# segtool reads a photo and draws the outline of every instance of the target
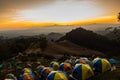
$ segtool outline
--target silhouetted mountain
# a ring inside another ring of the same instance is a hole
[[[116,28],[118,27],[114,28],[113,29],[109,31],[109,33],[104,36],[108,37],[110,39],[116,39],[120,37],[120,28]]]
[[[63,36],[64,36],[64,34],[52,32],[47,35],[46,36],[47,39],[50,40],[56,41],[57,40]]]
[[[75,29],[69,32],[64,36],[60,39],[57,41],[68,40],[72,42],[81,46],[83,46],[87,48],[97,50],[102,52],[106,54],[115,55],[119,55],[120,50],[120,46],[114,41],[110,40],[107,38],[103,36],[97,34],[91,31],[83,29],[84,28],[79,28]]]

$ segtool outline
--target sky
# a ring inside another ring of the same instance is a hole
[[[34,27],[39,26],[45,26],[62,25],[78,25],[83,24],[102,23],[117,23],[117,15],[120,11],[120,0],[0,0],[0,30],[9,29],[21,29]]]

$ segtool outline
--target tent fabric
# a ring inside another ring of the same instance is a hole
[[[75,79],[80,80],[85,80],[90,78],[90,77],[94,76],[94,75],[93,71],[89,65],[85,64],[76,64],[73,70],[72,75]]]
[[[4,80],[17,80],[16,76],[13,75],[15,74],[10,73],[6,75]]]
[[[58,70],[59,68],[59,63],[55,61],[53,61],[50,63],[50,67],[54,69],[54,70]]]
[[[80,57],[80,60],[84,60],[85,62],[89,61],[87,57]]]
[[[93,61],[98,60],[102,58],[97,57],[93,59],[95,60]]]
[[[111,64],[117,64],[119,62],[115,59],[111,59],[109,60]]]
[[[48,75],[47,80],[68,80],[66,76],[63,72],[59,71],[53,71]]]
[[[86,64],[85,60],[79,59],[78,58],[75,62],[75,64],[82,63],[82,64]]]
[[[34,74],[28,74],[26,73],[22,75],[19,77],[19,80],[34,80]]]
[[[48,77],[46,76],[52,71],[49,67],[45,67],[41,72],[44,77]]]
[[[37,72],[41,72],[42,70],[42,69],[46,68],[42,65],[38,65],[40,66],[37,66],[36,70]]]
[[[0,64],[0,68],[4,67],[3,66],[3,64]]]
[[[70,60],[66,60],[63,62],[67,63],[72,64],[72,61]]]
[[[33,71],[29,68],[24,68],[22,71],[23,75],[25,73],[31,74],[32,72]]]
[[[108,60],[104,59],[97,59],[99,60],[94,60],[93,63],[93,68],[95,68],[95,71],[98,72],[102,73],[107,71],[110,70],[111,70],[111,65]]]
[[[72,70],[72,68],[71,64],[67,63],[61,63],[60,66],[59,70],[62,71],[68,72]]]
[[[27,74],[24,78],[24,80],[34,80],[34,78],[32,76],[28,75]]]

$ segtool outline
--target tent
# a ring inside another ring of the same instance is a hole
[[[85,80],[90,78],[95,75],[94,74],[94,73],[90,66],[86,64],[76,64],[73,70],[72,75],[75,79],[80,80]]]
[[[18,77],[14,76],[14,74],[10,73],[6,75],[4,80],[17,80],[17,78]]]
[[[60,71],[53,71],[48,75],[47,80],[68,80],[68,79],[65,73],[64,73]]]
[[[117,64],[119,62],[115,59],[111,59],[108,61],[112,64]]]
[[[0,64],[0,70],[3,66],[3,64]]]
[[[72,67],[70,63],[61,63],[60,66],[59,70],[61,71],[70,72],[72,69]]]
[[[32,72],[33,71],[29,68],[25,68],[22,70],[22,74],[26,73],[31,74]]]
[[[103,73],[104,72],[111,70],[111,65],[109,61],[105,59],[96,59],[98,60],[93,60],[93,67],[95,70],[95,72]]]
[[[53,70],[49,67],[45,67],[41,72],[43,77],[47,77],[47,75]]]
[[[81,59],[77,59],[75,62],[75,64],[81,63],[82,64],[86,64],[86,61]]]
[[[59,63],[55,61],[53,61],[50,63],[50,67],[54,69],[52,70],[58,70],[59,68]]]
[[[34,74],[31,74],[25,73],[19,77],[19,80],[34,80]]]

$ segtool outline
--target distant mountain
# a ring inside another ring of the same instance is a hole
[[[92,24],[89,24],[79,25],[83,28],[89,30],[96,31],[94,32],[99,31],[97,32],[101,31],[105,31],[105,29],[109,27],[114,27],[112,28],[119,26],[120,26],[120,24],[118,23],[112,23],[114,24],[110,23],[96,23]]]
[[[36,35],[45,34],[45,35],[51,33],[51,32],[58,33],[62,33],[62,34],[70,31],[75,27],[71,26],[73,27],[69,26],[54,26],[46,27],[48,26],[44,27],[35,27],[26,29],[16,30],[10,30],[4,31],[0,31],[0,36],[2,36],[10,38],[21,36],[32,36]]]
[[[107,54],[114,55],[118,55],[120,51],[120,47],[117,43],[113,41],[108,39],[108,38],[105,37],[95,33],[89,30],[86,30],[82,28],[78,28],[76,29],[75,29],[69,32],[64,36],[60,39],[57,41],[60,41],[67,40],[79,45],[87,48],[99,51]]]
[[[82,28],[87,29],[93,31],[98,34],[103,35],[103,36],[109,33],[108,29],[109,31],[112,26],[113,30],[115,27],[119,27],[120,25],[119,23],[113,24],[112,23],[110,24],[105,23],[107,24],[103,23],[105,24],[96,24],[98,23],[94,24],[82,25]]]
[[[116,38],[120,38],[120,26],[116,27],[108,27],[103,30],[99,31],[95,31],[95,33],[102,35],[106,37],[111,40],[118,39]]]
[[[109,31],[101,30],[97,31],[94,32],[96,33],[104,36],[109,33]]]
[[[109,38],[110,39],[116,39],[120,37],[120,28],[116,28],[118,27],[114,28],[112,29],[114,30],[108,31],[110,32],[105,35],[105,36]]]
[[[57,33],[53,32],[52,32],[48,34],[47,33],[46,38],[49,40],[51,40],[55,41],[59,39],[66,34]]]
[[[4,36],[10,38],[21,36],[32,36],[42,34],[48,34],[52,32],[59,33],[65,33],[71,31],[71,30],[81,26],[83,28],[97,32],[101,34],[102,34],[106,33],[105,28],[113,26],[114,27],[119,26],[120,24],[105,24],[96,23],[92,24],[84,24],[72,26],[73,25],[68,25],[62,26],[64,25],[58,26],[59,25],[50,26],[40,27],[38,26],[30,28],[22,29],[15,30],[15,29],[8,30],[0,31],[0,36]]]

